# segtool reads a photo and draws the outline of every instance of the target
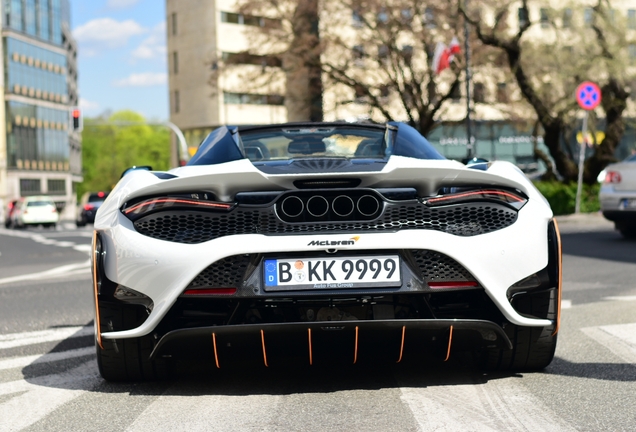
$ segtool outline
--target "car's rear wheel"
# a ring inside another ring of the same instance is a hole
[[[543,327],[527,327],[508,324],[504,329],[513,346],[512,350],[491,349],[481,352],[481,365],[488,370],[541,370],[548,366],[553,359],[557,342],[554,325]],[[557,312],[557,293],[555,289],[522,296],[516,300],[515,308],[524,315],[535,317],[544,317],[555,321]]]
[[[97,360],[99,372],[103,378],[109,381],[140,381],[161,379],[169,377],[169,364],[166,359],[151,361],[149,357],[154,346],[150,335],[138,338],[118,339],[102,339],[103,348],[96,343]],[[102,332],[120,329],[137,320],[137,314],[135,309],[128,308],[123,305],[102,305],[100,307],[100,315]]]
[[[616,228],[620,232],[623,237],[627,239],[636,239],[636,223],[629,222],[623,221],[619,221],[614,223]]]

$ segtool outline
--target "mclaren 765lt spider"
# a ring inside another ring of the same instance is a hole
[[[519,169],[509,162],[462,163],[445,159],[416,130],[405,124],[292,123],[262,126],[219,127],[206,138],[187,165],[169,171],[133,170],[124,175],[96,214],[92,259],[97,360],[102,377],[115,381],[154,379],[166,373],[168,364],[182,356],[203,356],[218,369],[244,359],[264,366],[292,358],[315,366],[335,360],[350,363],[373,361],[399,362],[410,356],[429,355],[444,361],[460,351],[473,352],[483,368],[526,370],[545,368],[553,359],[559,327],[561,276],[561,256],[559,230],[549,205]]]

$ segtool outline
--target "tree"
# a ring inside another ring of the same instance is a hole
[[[124,170],[132,165],[149,165],[158,170],[165,170],[169,168],[170,150],[170,132],[164,127],[147,125],[143,116],[131,111],[119,111],[107,117],[89,118],[85,119],[82,135],[84,181],[78,187],[77,193],[80,197],[85,191],[110,190],[115,186]]]
[[[280,25],[253,26],[251,46],[258,47],[256,51],[283,59],[282,65],[287,77],[287,97],[295,101],[303,101],[297,95],[314,94],[325,85],[323,100],[326,111],[334,111],[336,106],[348,106],[354,112],[365,109],[370,118],[387,121],[406,119],[424,135],[434,128],[449,99],[458,92],[461,82],[461,57],[452,63],[451,70],[439,75],[431,68],[437,42],[449,42],[453,36],[460,34],[462,21],[458,14],[457,0],[427,5],[418,0],[396,0],[389,2],[378,0],[324,0],[319,3],[315,0],[241,0],[240,11],[246,16],[266,16]],[[289,113],[292,118],[303,110],[298,108]],[[304,98],[306,103],[316,99]],[[318,79],[318,70],[323,78]]]
[[[628,79],[624,51],[627,46],[625,35],[625,20],[613,11],[609,0],[598,0],[594,6],[583,10],[578,2],[573,4],[563,4],[558,8],[541,8],[539,19],[533,18],[527,0],[522,0],[519,9],[511,9],[512,3],[506,0],[484,0],[470,9],[460,5],[460,12],[475,30],[478,38],[483,44],[495,48],[504,54],[510,72],[518,87],[522,99],[532,110],[543,130],[544,142],[549,151],[556,170],[565,181],[576,181],[578,174],[578,155],[569,148],[570,134],[577,126],[580,109],[576,103],[574,95],[576,87],[583,81],[590,80],[600,83],[603,100],[600,110],[605,114],[604,123],[605,138],[594,149],[593,155],[586,160],[584,171],[585,183],[593,184],[601,170],[614,159],[614,153],[625,130],[623,115],[629,93],[625,85]],[[594,129],[600,125],[593,112],[590,125]],[[580,19],[574,16],[574,12],[584,12]],[[545,155],[537,152],[538,156],[550,163]],[[510,10],[518,12],[517,16],[511,16]]]

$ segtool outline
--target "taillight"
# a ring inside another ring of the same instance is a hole
[[[84,209],[85,211],[89,211],[94,210],[95,207],[94,206],[90,204],[86,204],[85,206],[84,204]]]
[[[518,210],[522,208],[528,199],[517,192],[499,189],[476,189],[453,193],[445,194],[423,199],[423,204],[431,207],[456,204],[468,202],[477,202],[482,201],[497,202],[506,204]]]
[[[217,202],[192,198],[160,197],[162,198],[152,198],[141,201],[130,206],[125,205],[122,211],[130,220],[135,220],[151,212],[163,210],[167,209],[174,210],[180,209],[184,210],[213,211],[231,211],[235,204]]]
[[[233,295],[237,292],[237,288],[201,288],[199,289],[189,289],[184,291],[183,295],[191,296],[208,295]]]
[[[604,183],[609,183],[616,184],[620,183],[622,179],[620,173],[617,171],[608,171],[605,176]]]
[[[435,289],[443,289],[464,288],[477,287],[478,283],[475,281],[446,281],[442,282],[429,282],[428,284],[430,288]]]

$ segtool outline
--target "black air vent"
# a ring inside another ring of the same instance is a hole
[[[351,178],[347,179],[326,179],[304,180],[298,180],[294,181],[294,185],[299,189],[315,189],[338,188],[353,188],[359,186],[361,182],[361,179],[354,179]]]
[[[337,170],[340,168],[351,165],[349,161],[345,159],[316,158],[316,159],[295,160],[293,163],[297,167],[305,169],[312,171],[316,171],[320,172]]]

